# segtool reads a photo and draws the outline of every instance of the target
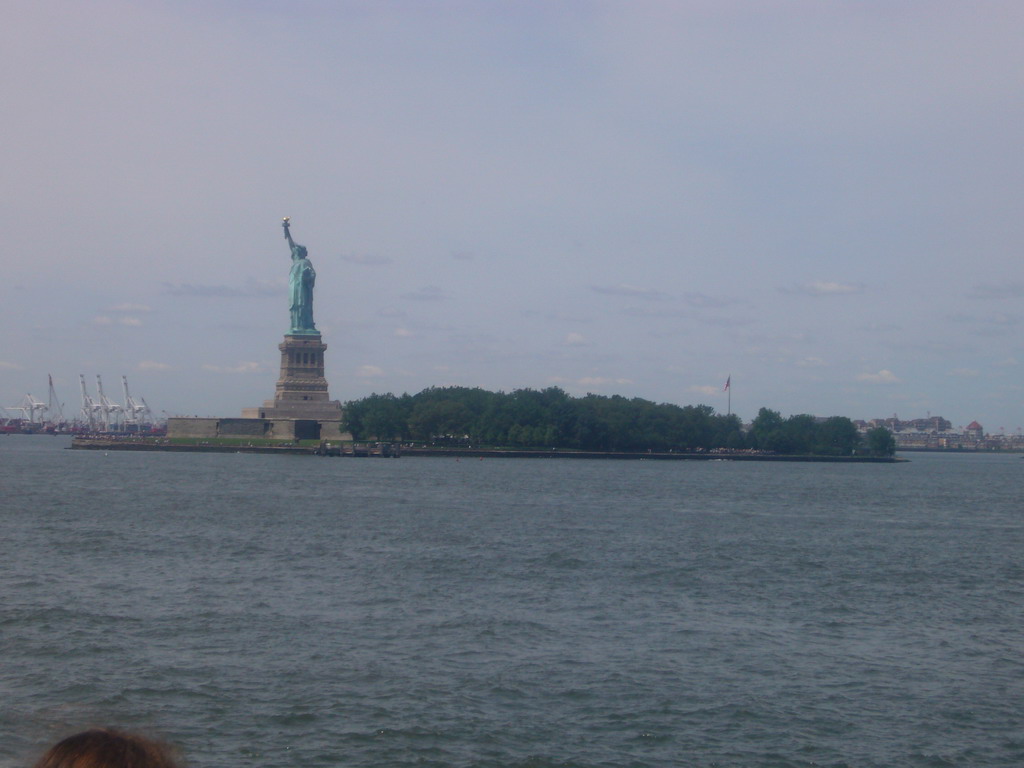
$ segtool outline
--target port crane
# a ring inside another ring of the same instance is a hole
[[[126,375],[121,377],[124,402],[120,403],[113,401],[105,394],[101,375],[96,375],[96,393],[93,397],[88,392],[84,373],[79,375],[82,404],[81,419],[89,431],[138,430],[144,425],[149,424],[153,418],[153,413],[144,398],[134,396],[130,393]]]
[[[131,425],[138,428],[144,423],[151,421],[151,412],[143,397],[136,401],[130,394],[126,376],[122,375],[122,380],[124,400],[123,412],[125,416],[125,426]]]
[[[84,374],[80,374],[80,382],[82,402],[82,407],[81,412],[83,420],[88,426],[89,431],[95,431],[101,416],[101,406],[95,402],[87,392]]]
[[[42,416],[47,412],[48,408],[47,404],[41,401],[36,400],[29,392],[18,406],[9,406],[6,410],[16,411],[20,411],[24,420],[33,425],[43,423]],[[37,413],[39,417],[37,420]]]
[[[49,420],[52,423],[60,424],[64,422],[63,406],[56,394],[52,379],[52,375],[48,374],[49,388],[47,410],[50,416]]]
[[[103,390],[101,376],[97,373],[97,390],[99,398],[99,406],[102,417],[102,424],[104,431],[110,431],[112,425],[116,424],[118,419],[118,414],[124,411],[123,407],[106,397]]]

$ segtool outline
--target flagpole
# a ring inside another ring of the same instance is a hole
[[[731,417],[731,373],[727,376],[727,380],[724,388],[728,394],[728,411],[727,415]]]

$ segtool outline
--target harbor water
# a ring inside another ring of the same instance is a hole
[[[1024,766],[1024,462],[1016,455],[913,454],[909,463],[881,465],[490,459],[343,459],[257,455],[71,451],[61,436],[5,436],[0,445],[0,768],[26,767],[55,739],[89,726],[108,724],[153,733],[177,745],[193,768],[379,767],[846,766]]]

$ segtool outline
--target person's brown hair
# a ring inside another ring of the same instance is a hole
[[[104,728],[89,730],[69,737],[52,746],[37,762],[33,768],[178,768],[170,747],[158,741],[134,734]]]

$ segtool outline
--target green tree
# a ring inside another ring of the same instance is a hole
[[[739,417],[734,414],[727,415],[717,414],[710,418],[712,430],[709,448],[726,447],[732,449],[740,449],[745,447],[745,443],[742,430],[742,423]]]
[[[817,438],[814,445],[814,453],[825,455],[836,455],[847,456],[852,455],[860,443],[860,436],[856,427],[850,419],[846,417],[834,416],[817,425]]]
[[[879,426],[871,429],[866,434],[867,449],[872,456],[885,457],[890,457],[894,455],[896,450],[896,442],[894,436],[889,430],[884,427]]]
[[[818,425],[815,417],[807,414],[797,414],[789,417],[784,423],[782,429],[783,439],[782,444],[776,450],[781,453],[807,455],[814,454],[817,441]]]
[[[464,387],[430,387],[414,395],[375,394],[346,404],[346,426],[357,439],[408,439],[471,442],[476,445],[505,445],[536,448],[553,447],[600,451],[682,451],[751,447],[783,453],[812,453],[849,455],[858,444],[858,434],[850,420],[839,416],[822,420],[802,413],[783,420],[779,412],[762,407],[745,437],[739,416],[716,414],[712,406],[659,403],[643,399],[590,394],[575,399],[556,386],[540,390],[526,388],[507,393]]]
[[[445,439],[460,439],[470,435],[471,428],[470,424],[472,415],[468,408],[456,399],[429,399],[415,404],[409,418],[408,424],[410,434],[416,439],[424,441],[438,438]]]
[[[782,452],[786,439],[783,430],[784,422],[779,412],[763,407],[759,409],[757,417],[752,422],[749,436],[752,444],[756,449]]]
[[[364,399],[347,403],[345,409],[346,429],[351,432],[356,439],[377,439],[382,440],[405,439],[407,435],[407,423],[410,401],[409,395],[403,395],[401,399],[390,393],[381,395],[375,393]]]

